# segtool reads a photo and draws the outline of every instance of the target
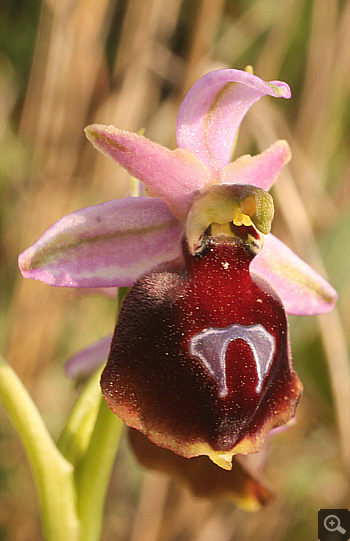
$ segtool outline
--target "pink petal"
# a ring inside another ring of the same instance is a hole
[[[257,186],[267,191],[269,190],[277,178],[283,166],[288,163],[291,157],[291,153],[288,143],[283,140],[278,140],[265,151],[255,156],[245,155],[240,157],[236,160],[223,168],[220,173],[220,181],[224,184],[249,184]]]
[[[65,369],[67,375],[72,378],[80,377],[88,375],[102,365],[107,358],[109,353],[112,337],[112,333],[81,350],[66,362]]]
[[[128,197],[79,210],[62,218],[47,230],[34,244],[19,256],[19,267],[24,277],[40,280],[50,285],[65,287],[98,287],[129,286],[142,274],[157,264],[174,259],[180,254],[180,240],[183,233],[183,228],[163,200],[157,198],[151,199],[147,197],[134,198]]]
[[[87,137],[99,151],[116,161],[130,173],[144,183],[149,191],[148,195],[159,197],[166,201],[174,213],[179,218],[184,218],[192,201],[194,196],[209,180],[209,170],[190,152],[183,149],[170,150],[140,135],[121,130],[114,127],[94,124],[85,129]]]
[[[338,297],[337,293],[331,285],[293,252],[282,242],[271,234],[265,237],[264,246],[261,253],[252,261],[250,268],[253,273],[263,278],[272,285],[281,298],[287,313],[298,315],[312,315],[325,313],[332,310]]]
[[[190,150],[209,167],[216,172],[229,163],[231,158],[231,152],[238,129],[243,118],[250,107],[264,95],[287,98],[291,96],[289,86],[285,83],[278,81],[265,82],[258,77],[247,72],[233,69],[225,69],[208,73],[197,82],[189,91],[183,101],[179,110],[177,122],[177,141],[179,147]]]

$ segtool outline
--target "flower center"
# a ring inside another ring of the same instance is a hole
[[[274,212],[273,202],[271,196],[260,188],[250,185],[232,184],[234,185],[217,185],[213,186],[199,196],[194,202],[187,217],[186,228],[186,237],[191,254],[198,254],[204,249],[206,237],[224,236],[244,242],[255,255],[261,250],[263,242],[263,235],[269,233]]]

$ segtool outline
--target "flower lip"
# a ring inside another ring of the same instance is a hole
[[[107,365],[102,376],[101,383],[104,396],[111,409],[130,426],[141,431],[155,443],[187,458],[207,453],[211,460],[225,469],[230,469],[233,454],[257,452],[270,429],[286,422],[294,412],[302,388],[290,364],[287,322],[282,304],[268,284],[253,280],[249,271],[251,256],[243,243],[230,244],[228,239],[209,238],[205,251],[201,254],[191,254],[184,243],[184,265],[170,263],[147,273],[135,284],[124,301],[115,332]]]

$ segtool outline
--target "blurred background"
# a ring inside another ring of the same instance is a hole
[[[294,156],[272,191],[277,209],[272,231],[331,282],[341,296],[334,312],[318,317],[290,317],[294,366],[304,384],[304,396],[298,411],[296,426],[272,439],[264,474],[277,496],[267,508],[252,515],[232,506],[193,498],[186,489],[164,475],[144,471],[136,462],[124,440],[117,455],[106,506],[102,541],[301,541],[317,539],[317,509],[348,507],[349,421],[349,373],[346,341],[349,335],[349,151],[349,2],[330,0],[2,0],[1,105],[1,216],[1,328],[4,353],[30,392],[55,438],[81,389],[64,375],[64,360],[84,346],[113,331],[116,305],[115,299],[80,290],[57,289],[21,277],[17,268],[17,255],[36,240],[54,221],[73,210],[126,195],[129,179],[120,167],[98,153],[84,137],[83,127],[92,122],[111,124],[133,131],[145,128],[145,136],[174,149],[176,111],[186,91],[205,72],[224,67],[244,68],[251,63],[256,74],[266,80],[280,79],[289,82],[293,96],[289,101],[265,97],[253,107],[242,124],[236,154],[260,152],[280,137],[288,140]],[[6,541],[42,541],[35,487],[22,446],[4,410],[0,409],[1,501],[0,538]]]

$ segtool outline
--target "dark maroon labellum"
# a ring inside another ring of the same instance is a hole
[[[301,385],[290,363],[287,320],[281,302],[268,284],[252,277],[248,267],[254,255],[245,242],[235,237],[219,236],[206,238],[200,254],[191,255],[184,242],[184,262],[175,262],[147,274],[135,284],[124,301],[115,332],[107,365],[103,373],[101,384],[104,396],[112,410],[130,426],[138,429],[156,443],[186,457],[207,454],[214,462],[229,470],[233,454],[255,452],[261,447],[264,437],[269,430],[286,422],[293,416],[301,391]]]

